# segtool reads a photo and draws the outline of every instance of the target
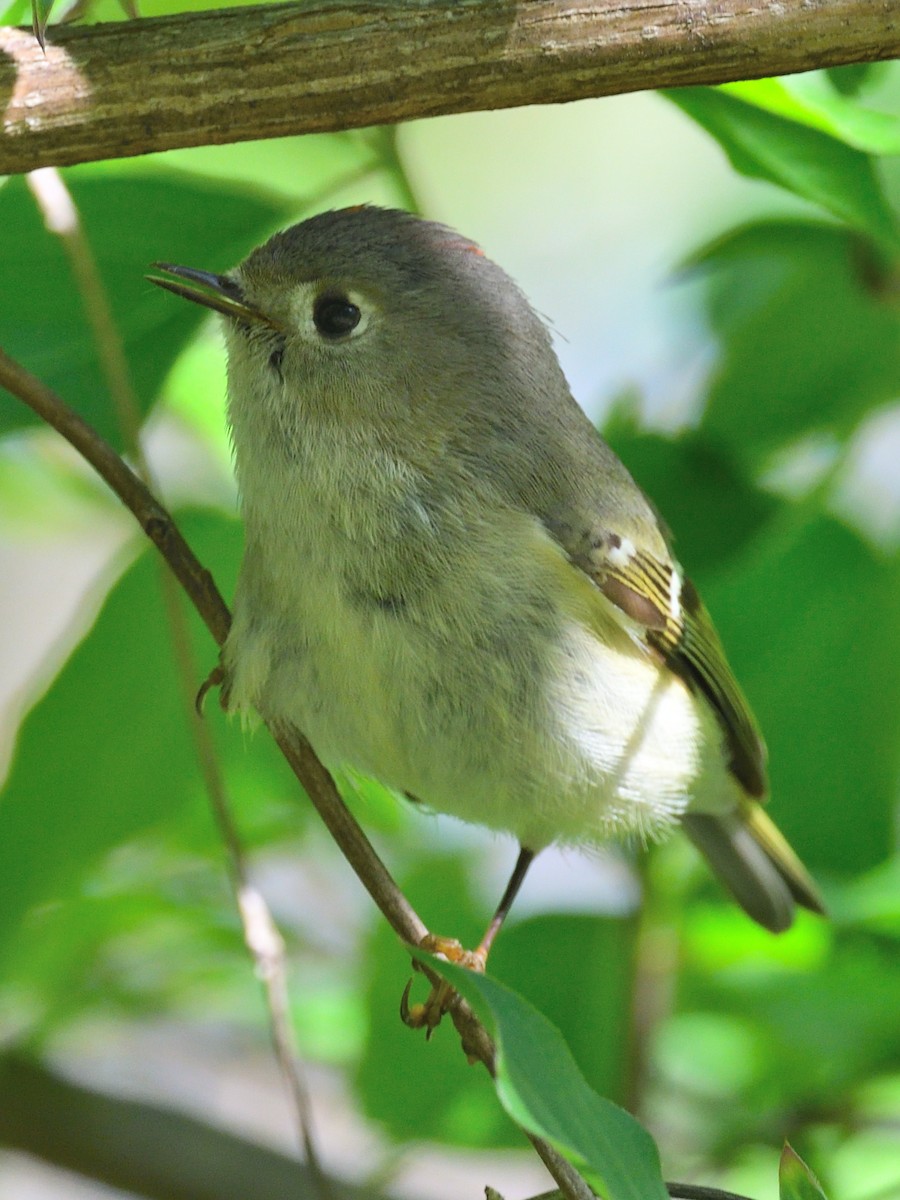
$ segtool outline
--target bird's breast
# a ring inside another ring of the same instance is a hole
[[[722,758],[715,722],[675,676],[639,647],[615,620],[593,583],[573,565],[535,516],[483,498],[473,509],[463,491],[436,496],[407,466],[345,459],[341,468],[318,461],[290,479],[242,479],[248,536],[225,661],[232,678],[232,704],[301,728],[326,763],[357,767],[443,811],[514,833],[533,848],[555,839],[600,841],[616,832],[654,833],[691,804],[699,777]]]

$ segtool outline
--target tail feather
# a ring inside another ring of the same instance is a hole
[[[687,814],[684,819],[684,827],[689,837],[704,855],[717,876],[751,918],[772,932],[782,932],[792,925],[796,904],[821,914],[825,913],[824,904],[814,882],[784,837],[758,804],[748,802],[745,808],[725,815]]]

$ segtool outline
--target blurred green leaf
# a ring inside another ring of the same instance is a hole
[[[764,110],[715,88],[681,88],[662,93],[717,139],[736,170],[747,176],[772,182],[825,209],[894,255],[900,252],[900,231],[885,196],[869,156],[822,131]]]
[[[804,75],[720,84],[718,90],[772,113],[826,133],[863,152],[878,155],[894,155],[900,153],[900,118],[896,115],[869,109],[834,88],[825,74],[812,72]]]
[[[252,3],[275,3],[279,0],[211,0],[136,0],[142,18],[173,15],[184,12],[207,11],[214,8],[228,8],[246,6]],[[92,23],[121,20],[122,0],[90,0],[89,10],[83,19]]]
[[[25,933],[21,920],[29,909],[65,898],[111,848],[171,818],[202,792],[181,685],[174,666],[155,553],[145,552],[114,586],[94,626],[24,723],[9,779],[0,798],[0,959]],[[229,595],[241,547],[241,531],[235,521],[206,513],[181,521],[189,542]],[[253,796],[257,805],[266,791],[282,786],[295,796],[297,786],[264,736],[254,746]],[[237,763],[231,791],[241,796],[240,770],[248,752],[240,731],[234,726],[223,740],[225,759]],[[216,649],[197,619],[191,618],[197,644],[198,679],[216,657]],[[209,842],[211,828],[206,817],[205,838]]]
[[[895,857],[840,889],[832,904],[835,919],[850,925],[859,925],[884,935],[900,937],[900,857]]]
[[[776,937],[750,920],[723,893],[719,903],[693,903],[684,917],[684,950],[693,965],[711,974],[731,970],[774,974],[811,972],[824,964],[831,953],[834,932],[831,922],[833,915],[829,907],[829,921],[801,913],[790,930]]]
[[[0,22],[4,25],[19,25],[24,23],[31,8],[31,0],[9,0],[9,3],[0,3]]]
[[[900,771],[900,613],[900,563],[879,557],[859,536],[836,521],[823,516],[807,522],[786,508],[784,518],[745,557],[703,588],[736,674],[755,710],[768,743],[773,817],[810,867],[845,875],[873,867],[890,855],[894,845],[894,815]]]
[[[123,337],[135,388],[143,411],[149,409],[174,358],[206,315],[198,306],[178,303],[142,278],[152,260],[179,262],[215,271],[230,268],[272,231],[285,211],[270,200],[221,190],[172,171],[117,176],[75,169],[65,174]],[[57,391],[110,442],[120,446],[119,422],[106,393],[90,329],[60,240],[46,230],[25,182],[17,177],[0,189],[0,227],[3,231],[4,288],[0,294],[0,334],[6,351]],[[0,389],[0,434],[38,422],[29,409]]]
[[[895,943],[882,944],[858,935],[838,942],[830,956],[814,968],[796,970],[772,969],[759,961],[712,972],[694,970],[692,963],[682,979],[682,1004],[690,1011],[735,1015],[753,1031],[759,1061],[752,1085],[743,1094],[745,1129],[731,1128],[736,1145],[743,1139],[770,1138],[784,1132],[788,1112],[805,1111],[809,1122],[833,1115],[839,1096],[850,1106],[852,1091],[874,1075],[900,1065],[900,1030],[896,1019],[900,998],[900,978]]]
[[[423,955],[473,1006],[494,1032],[497,1050],[497,1093],[505,1108],[517,1123],[552,1142],[586,1167],[599,1182],[608,1200],[665,1200],[668,1194],[661,1172],[658,1151],[649,1134],[628,1113],[597,1094],[588,1085],[558,1030],[528,1002],[495,980]]]
[[[900,369],[900,309],[890,301],[891,280],[880,263],[851,234],[819,224],[790,221],[765,221],[738,228],[698,253],[692,263],[707,276],[707,310],[722,345],[721,357],[710,383],[701,432],[720,441],[737,460],[759,466],[767,454],[814,432],[846,437],[865,414],[895,398]]]
[[[837,91],[846,96],[855,96],[880,81],[891,70],[891,64],[885,60],[878,62],[869,62],[853,63],[827,69],[824,73]]]
[[[250,142],[193,147],[166,152],[147,157],[151,166],[156,160],[163,168],[187,172],[235,188],[245,188],[270,197],[282,197],[294,208],[311,204],[351,179],[364,179],[382,165],[382,153],[367,129],[335,133],[266,139]],[[121,163],[116,165],[116,170],[136,170]]]
[[[825,1195],[811,1170],[788,1143],[784,1145],[779,1166],[779,1200],[826,1200]]]
[[[591,1087],[619,1103],[626,1101],[631,1086],[630,1069],[631,1016],[637,921],[610,918],[592,914],[546,914],[506,924],[491,955],[491,973],[530,1002],[560,1030]]]
[[[711,443],[693,430],[673,439],[638,429],[634,424],[624,420],[620,414],[611,425],[604,425],[603,434],[656,507],[673,534],[674,545],[693,575],[702,575],[706,570],[720,571],[731,560],[740,556],[747,546],[779,509],[778,499],[752,485],[728,457],[725,445]]]

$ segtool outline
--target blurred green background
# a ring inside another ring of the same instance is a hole
[[[780,939],[758,930],[724,898],[682,838],[644,854],[548,852],[538,861],[490,966],[558,1025],[592,1086],[636,1113],[658,1139],[665,1173],[771,1200],[784,1137],[813,1164],[831,1200],[900,1198],[900,871],[896,836],[900,744],[900,169],[900,67],[890,64],[745,85],[423,121],[405,127],[186,151],[64,171],[112,306],[143,415],[145,452],[193,547],[229,596],[242,546],[223,418],[224,361],[217,323],[143,281],[153,259],[224,271],[274,230],[323,208],[362,202],[414,206],[475,239],[519,281],[552,328],[572,388],[675,530],[679,555],[703,592],[770,745],[773,815],[821,883],[833,914],[828,924],[806,915]],[[127,1193],[40,1164],[66,1158],[53,1121],[40,1147],[24,1131],[24,1063],[113,1097],[109,1152],[128,1157],[125,1098],[173,1109],[187,1131],[190,1114],[227,1131],[239,1158],[255,1145],[292,1154],[291,1123],[186,724],[154,557],[107,492],[5,392],[0,397],[0,651],[9,773],[0,801],[0,1120],[1,1200],[162,1194],[153,1182]],[[289,940],[292,1016],[308,1066],[323,1157],[334,1174],[392,1194],[428,1200],[479,1195],[488,1182],[510,1199],[550,1186],[480,1070],[468,1069],[449,1027],[426,1046],[396,1018],[409,961],[329,841],[264,734],[249,736],[206,706],[254,874]],[[123,444],[72,269],[22,178],[0,185],[0,341],[115,442]],[[410,808],[368,780],[342,779],[344,795],[431,928],[475,942],[516,855],[513,843]],[[214,645],[195,623],[196,680],[214,664]],[[51,1074],[30,1077],[40,1104]]]

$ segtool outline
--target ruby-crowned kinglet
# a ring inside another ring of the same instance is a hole
[[[362,207],[322,214],[274,236],[226,276],[157,263],[182,282],[154,281],[225,315],[229,409],[246,533],[232,629],[223,653],[229,707],[302,729],[326,764],[351,765],[435,809],[515,835],[524,851],[498,914],[501,920],[534,853],[553,842],[594,845],[630,835],[656,840],[679,821],[749,916],[774,932],[790,926],[796,904],[823,911],[814,883],[759,804],[767,790],[764,745],[703,604],[679,565],[649,501],[573,400],[543,324],[514,283],[472,243],[444,227],[401,212]]]

